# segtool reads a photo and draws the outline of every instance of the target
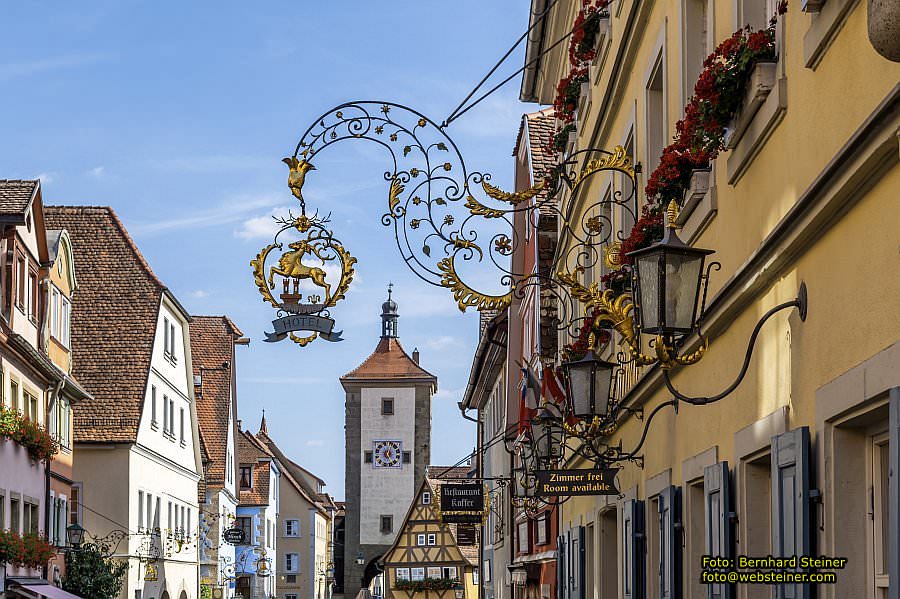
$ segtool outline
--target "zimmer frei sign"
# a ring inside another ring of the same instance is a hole
[[[601,468],[597,469],[555,470],[539,470],[535,472],[537,487],[536,495],[547,497],[617,495],[621,494],[615,484],[615,478],[618,468]]]
[[[463,483],[461,484],[442,484],[440,491],[440,508],[442,521],[450,523],[482,523],[485,511],[485,492],[484,485],[480,483]]]

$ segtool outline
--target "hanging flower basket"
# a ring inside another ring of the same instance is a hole
[[[0,439],[9,439],[26,448],[31,458],[37,461],[49,460],[58,453],[58,445],[44,428],[22,415],[18,411],[0,406]]]
[[[37,568],[46,564],[54,554],[53,548],[46,539],[36,534],[30,533],[23,535],[7,530],[0,530],[0,564],[5,564],[9,566]]]
[[[450,590],[454,589],[460,584],[458,579],[454,578],[450,579],[438,578],[425,578],[417,581],[409,580],[397,580],[394,586],[397,590],[402,590],[416,592],[433,591]]]

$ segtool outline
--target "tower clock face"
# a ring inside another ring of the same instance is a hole
[[[373,460],[373,464],[375,468],[397,468],[401,467],[402,450],[402,445],[401,441],[387,440],[374,441]]]

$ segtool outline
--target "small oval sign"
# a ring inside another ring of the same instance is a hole
[[[244,531],[240,528],[228,528],[223,533],[223,538],[226,543],[233,545],[237,545],[244,544],[245,540],[245,535]]]

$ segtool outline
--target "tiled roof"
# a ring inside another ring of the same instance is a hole
[[[0,216],[24,216],[39,186],[39,180],[14,180],[0,179]]]
[[[281,466],[281,476],[285,478],[307,502],[323,510],[316,492],[303,482],[302,476],[297,465],[286,457],[274,441],[268,436],[267,431],[262,430],[263,419],[260,430],[255,437],[258,442],[265,445],[268,450],[278,461]]]
[[[530,160],[531,180],[535,183],[540,182],[556,163],[556,156],[546,150],[555,132],[556,120],[550,107],[540,111],[523,115],[512,156],[517,156],[518,149],[523,141],[527,141]],[[552,216],[556,214],[549,207],[541,206],[541,215]],[[536,196],[535,201],[539,202],[547,197],[543,191]],[[522,138],[527,132],[527,140]]]
[[[75,416],[75,442],[135,442],[151,359],[159,306],[165,287],[152,271],[113,210],[108,207],[73,206],[46,206],[44,210],[47,229],[67,229],[72,241],[75,264],[79,279],[78,299],[72,305],[71,340],[74,359],[73,375],[93,397],[79,403]]]
[[[239,490],[239,505],[268,505],[269,499],[269,488],[270,460],[273,456],[255,438],[249,431],[242,431],[237,440],[239,464],[253,465],[253,476],[251,490]]]
[[[226,316],[193,316],[189,328],[190,332],[193,375],[201,375],[201,385],[195,388],[195,393],[198,421],[205,447],[210,459],[207,483],[214,485],[225,485],[226,452],[229,429],[229,410],[234,411],[234,403],[232,395],[233,352],[234,340],[243,335]],[[233,433],[238,434],[235,426]]]
[[[374,352],[355,369],[341,377],[341,381],[366,380],[393,380],[430,381],[436,386],[437,378],[419,366],[403,349],[398,339],[391,337],[382,337]]]

